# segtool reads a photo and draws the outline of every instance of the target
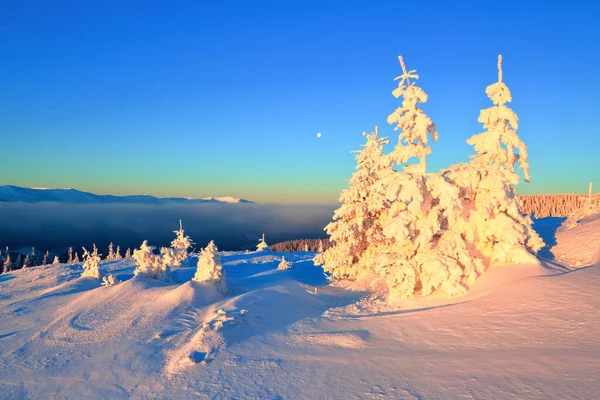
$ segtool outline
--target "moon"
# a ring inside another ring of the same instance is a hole
[[[320,138],[321,137],[321,133],[319,133],[321,132],[317,133],[317,138]]]

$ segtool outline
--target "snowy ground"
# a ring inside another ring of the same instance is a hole
[[[106,288],[91,278],[80,278],[81,264],[38,267],[0,275],[0,399],[108,398],[195,398],[326,399],[331,398],[472,399],[598,399],[600,388],[600,218],[596,215],[570,231],[553,233],[558,224],[552,219],[538,221],[537,227],[554,247],[543,251],[543,266],[496,266],[486,273],[467,296],[454,299],[411,300],[394,308],[358,293],[327,285],[321,269],[313,266],[311,253],[284,253],[292,265],[292,270],[276,271],[282,253],[224,253],[222,257],[230,293],[224,298],[209,287],[191,281],[195,267],[176,269],[173,284],[133,277],[132,259],[101,263],[102,273],[113,273],[122,283]]]

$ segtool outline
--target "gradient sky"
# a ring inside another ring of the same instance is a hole
[[[519,136],[529,146],[532,183],[518,185],[519,193],[585,192],[590,180],[600,188],[600,77],[600,2],[571,0],[447,1],[141,1],[52,1],[2,0],[0,18],[0,183],[31,187],[71,187],[96,193],[129,194],[147,193],[158,196],[235,196],[268,203],[334,203],[355,167],[352,151],[361,147],[363,131],[371,131],[375,125],[395,143],[398,138],[385,119],[400,104],[391,94],[401,70],[396,57],[403,54],[408,67],[420,73],[419,85],[430,95],[423,109],[437,125],[441,136],[427,162],[430,172],[466,160],[473,151],[464,141],[482,129],[477,120],[479,110],[491,105],[484,88],[497,79],[496,54],[504,54],[504,79],[514,95],[512,106],[520,118]]]

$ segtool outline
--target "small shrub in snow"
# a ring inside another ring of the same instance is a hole
[[[144,241],[139,249],[134,250],[133,257],[136,262],[136,268],[134,271],[135,275],[141,274],[148,278],[167,281],[170,279],[170,273],[169,266],[163,262],[163,258],[159,255],[152,254],[154,247],[148,245],[147,240]]]
[[[225,278],[220,260],[220,256],[217,247],[212,240],[206,248],[201,250],[197,265],[197,270],[194,276],[193,280],[200,282],[209,282],[215,285],[218,291],[223,294],[227,294],[227,290]]]
[[[287,261],[286,261],[284,256],[282,256],[282,259],[278,266],[277,270],[286,270],[291,269],[291,262]]]
[[[111,274],[107,275],[109,276],[103,276],[102,281],[102,285],[105,286],[112,286],[118,283],[117,279]]]
[[[262,238],[259,239],[259,243],[258,243],[256,251],[269,251],[269,247],[267,243],[265,241],[265,236],[263,232]]]
[[[93,246],[93,250],[91,253],[87,251],[87,249],[83,248],[83,270],[82,277],[91,277],[96,279],[100,279],[100,273],[99,264],[101,260],[101,254],[98,254],[98,250],[95,244]]]

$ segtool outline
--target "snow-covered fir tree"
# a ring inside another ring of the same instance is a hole
[[[46,252],[43,257],[42,264],[43,265],[47,265],[49,256],[49,251],[46,251]]]
[[[269,251],[269,247],[265,240],[265,236],[263,232],[262,238],[259,239],[259,242],[257,246],[256,251]]]
[[[68,254],[68,259],[67,263],[70,264],[74,263],[73,262],[73,248],[71,247],[69,247]]]
[[[125,254],[125,258],[127,259],[131,258],[131,249],[129,248],[128,247]]]
[[[482,258],[486,265],[493,263],[538,263],[534,254],[542,248],[544,244],[538,234],[533,230],[531,218],[521,212],[521,205],[514,186],[518,184],[520,179],[516,171],[516,162],[521,167],[526,182],[530,181],[527,147],[517,135],[518,116],[505,104],[513,100],[510,91],[502,79],[502,57],[498,56],[498,81],[486,88],[486,93],[494,105],[480,111],[479,122],[483,124],[484,132],[472,136],[466,143],[473,145],[476,152],[470,163],[456,165],[449,168],[445,174],[460,186],[464,209],[469,211],[456,229]]]
[[[200,282],[208,282],[213,284],[220,293],[225,294],[227,293],[227,289],[224,272],[223,271],[217,246],[211,241],[206,248],[202,249],[198,260],[196,273],[195,274],[193,280]]]
[[[135,275],[141,274],[148,278],[166,281],[170,280],[170,271],[169,266],[165,263],[160,255],[153,254],[154,247],[149,245],[145,239],[139,249],[134,249],[133,256],[136,262],[136,268],[134,271]]]
[[[73,259],[73,263],[79,263],[80,261],[78,255],[78,254],[76,251]]]
[[[334,279],[356,279],[362,271],[363,266],[358,265],[370,243],[378,241],[382,234],[382,228],[379,220],[382,212],[389,208],[390,202],[386,197],[379,184],[381,180],[394,173],[391,158],[383,156],[384,145],[388,143],[387,138],[380,138],[377,126],[372,134],[363,133],[367,140],[362,150],[358,151],[356,157],[357,163],[356,170],[350,179],[348,188],[343,190],[340,197],[341,206],[335,211],[332,222],[325,227],[326,232],[330,235],[330,247],[316,256],[314,262],[318,265],[322,264],[324,269]]]
[[[286,270],[291,269],[291,262],[287,261],[286,261],[284,256],[283,255],[281,261],[278,265],[278,270]]]
[[[193,243],[190,237],[185,235],[185,231],[182,227],[182,222],[180,219],[180,229],[172,232],[176,233],[176,237],[171,243],[172,252],[165,251],[166,258],[170,259],[168,265],[173,266],[187,265],[188,261],[188,250],[192,245]]]
[[[121,259],[122,257],[120,253],[121,249],[120,251],[120,246],[117,246],[116,249],[114,256],[114,259],[117,260]]]
[[[12,269],[12,262],[10,256],[10,254],[6,253],[4,258],[3,267],[3,273],[7,273],[11,271]]]
[[[29,254],[27,254],[23,262],[23,268],[27,268],[31,266],[31,262]]]
[[[37,254],[34,247],[32,247],[31,255],[30,258],[31,262],[31,266],[35,266],[39,263],[38,262]]]
[[[14,263],[13,264],[13,268],[14,270],[19,269],[22,267],[22,259],[20,254],[19,253]]]
[[[60,264],[59,257],[57,256],[55,256],[53,260],[53,263],[51,264],[56,265]]]
[[[99,264],[101,261],[101,254],[98,254],[98,250],[95,244],[93,244],[93,249],[91,253],[89,252],[83,246],[83,266],[82,264],[83,270],[82,277],[91,277],[96,279],[100,279],[100,273]]]
[[[114,246],[112,242],[111,241],[108,247],[108,254],[106,258],[106,260],[113,260],[115,259]]]

